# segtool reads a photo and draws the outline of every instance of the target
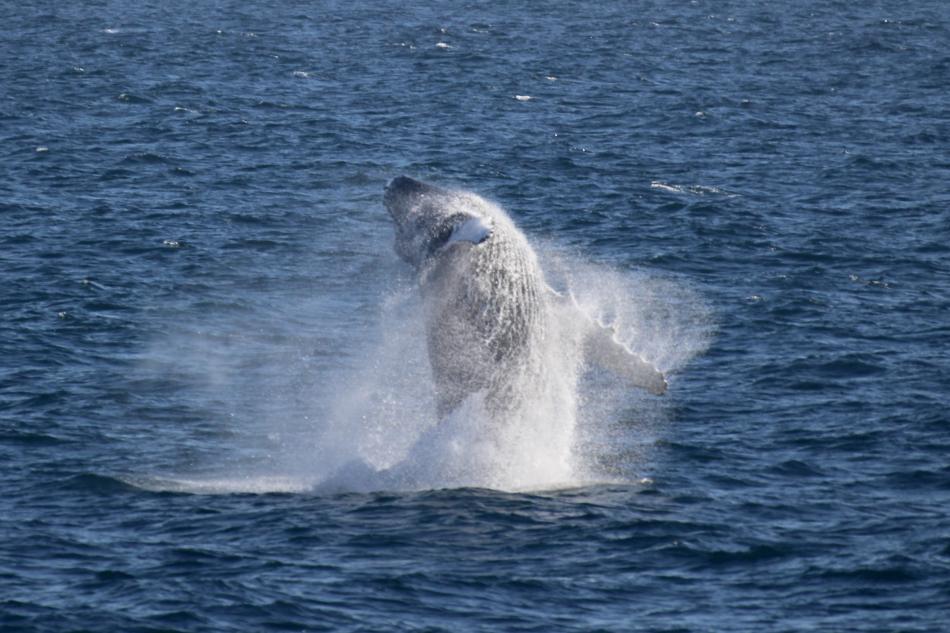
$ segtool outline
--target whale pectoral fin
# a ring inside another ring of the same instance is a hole
[[[635,386],[643,389],[655,395],[661,395],[666,392],[668,385],[665,375],[652,364],[632,352],[615,339],[615,332],[612,328],[604,326],[592,318],[583,310],[570,290],[560,292],[547,285],[547,293],[556,305],[572,307],[588,325],[584,338],[585,356],[614,374],[628,380]]]
[[[479,244],[491,237],[493,230],[493,226],[490,220],[475,216],[468,219],[456,225],[446,243],[446,246],[459,242],[465,242],[475,244]]]
[[[652,364],[630,351],[622,344],[615,340],[613,330],[595,323],[585,340],[586,354],[595,362],[620,377],[628,380],[635,386],[643,389],[655,395],[661,395],[665,393],[668,385],[664,374]]]

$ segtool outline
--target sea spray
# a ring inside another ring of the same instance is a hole
[[[632,352],[655,364],[669,378],[670,390],[664,397],[658,398],[632,388],[621,379],[585,359],[581,359],[580,377],[577,386],[577,421],[573,455],[578,481],[629,481],[639,479],[650,467],[649,450],[668,421],[672,404],[676,400],[678,375],[692,359],[706,351],[717,327],[713,311],[701,294],[687,280],[643,269],[621,270],[599,262],[594,262],[557,244],[545,243],[539,249],[549,283],[570,299],[571,308],[560,311],[561,328],[575,327],[578,314],[613,330],[615,338]]]
[[[391,284],[364,292],[361,303],[378,305],[377,316],[354,324],[327,307],[346,304],[350,296],[326,296],[306,299],[284,296],[232,319],[207,315],[156,342],[150,352],[149,373],[192,377],[185,381],[208,402],[206,415],[217,409],[218,444],[183,465],[154,477],[152,487],[197,492],[414,490],[461,487],[483,487],[504,490],[532,490],[581,485],[595,481],[634,481],[649,468],[649,447],[668,418],[669,402],[676,397],[676,373],[707,346],[714,326],[710,310],[699,294],[684,281],[647,272],[618,270],[548,244],[536,249],[548,283],[559,293],[546,296],[547,319],[533,364],[541,369],[510,384],[522,404],[501,420],[490,412],[481,393],[474,393],[440,420],[426,342],[425,309],[415,284],[391,258],[379,275]],[[658,398],[635,388],[584,358],[582,340],[591,320],[610,327],[625,347],[651,361],[670,376],[670,394]],[[292,306],[295,318],[285,318],[273,305]]]
[[[583,353],[582,339],[591,319],[612,328],[621,343],[667,371],[676,371],[708,346],[714,324],[710,310],[699,294],[679,280],[619,271],[554,250],[542,253],[552,281],[562,292],[562,297],[549,296],[548,326],[539,348],[541,373],[513,386],[523,403],[514,418],[496,419],[486,407],[481,394],[474,394],[442,421],[436,417],[430,368],[426,362],[422,307],[414,293],[396,292],[387,300],[381,313],[379,343],[367,356],[367,365],[342,393],[332,426],[337,431],[324,439],[335,445],[334,455],[348,454],[380,474],[374,478],[364,469],[345,469],[333,477],[333,487],[422,489],[471,486],[508,490],[540,489],[579,485],[595,481],[629,479],[641,474],[646,450],[667,415],[668,403],[676,391],[663,398],[648,395],[588,362]]]
[[[329,461],[314,465],[323,472],[333,471],[328,486],[338,488],[394,487],[404,489],[423,489],[453,487],[484,487],[500,489],[533,489],[570,484],[575,480],[572,450],[576,406],[577,336],[562,330],[560,318],[553,321],[536,350],[542,373],[522,376],[510,389],[517,394],[520,406],[500,417],[491,411],[482,393],[474,393],[442,420],[436,414],[434,388],[427,356],[421,304],[417,295],[397,290],[384,302],[378,332],[361,368],[338,378],[342,386],[321,438],[319,454]],[[366,469],[340,463],[356,460],[379,474],[373,478]]]

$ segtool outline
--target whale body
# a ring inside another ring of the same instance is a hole
[[[436,389],[439,417],[448,414],[473,392],[484,392],[486,405],[494,411],[509,409],[517,404],[513,387],[519,378],[536,371],[533,349],[544,335],[547,317],[543,298],[544,281],[536,254],[502,209],[471,193],[443,189],[401,176],[388,184],[383,200],[396,225],[395,251],[418,270],[425,311],[427,347]]]
[[[571,300],[548,287],[537,256],[528,241],[503,209],[472,192],[440,188],[402,175],[389,182],[384,191],[384,204],[395,224],[395,252],[417,270],[425,312],[428,355],[435,384],[439,418],[448,415],[472,394],[482,393],[487,410],[496,416],[517,411],[525,385],[542,378],[544,356],[537,352],[549,333],[554,307]],[[616,342],[613,331],[585,318],[578,309],[577,317],[586,321],[583,345],[586,358],[656,395],[666,391],[666,379],[655,367]]]

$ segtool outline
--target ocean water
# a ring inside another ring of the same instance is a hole
[[[950,5],[943,2],[650,2],[282,3],[205,1],[164,3],[0,3],[0,585],[0,627],[5,631],[947,631],[950,620],[950,54]],[[504,207],[532,244],[553,287],[571,291],[587,314],[615,327],[622,341],[669,373],[669,393],[655,398],[593,368],[564,383],[569,413],[540,410],[553,428],[501,443],[471,410],[436,421],[416,279],[392,251],[393,227],[381,201],[385,183],[399,173],[475,192]],[[429,451],[414,450],[420,438],[443,427],[455,434]],[[378,476],[410,461],[411,479]]]

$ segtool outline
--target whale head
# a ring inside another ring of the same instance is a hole
[[[492,235],[492,220],[481,209],[487,204],[480,197],[466,192],[448,190],[404,176],[399,176],[388,182],[384,194],[384,204],[396,225],[395,251],[402,259],[419,269],[431,258],[453,243],[458,242],[480,243]]]

